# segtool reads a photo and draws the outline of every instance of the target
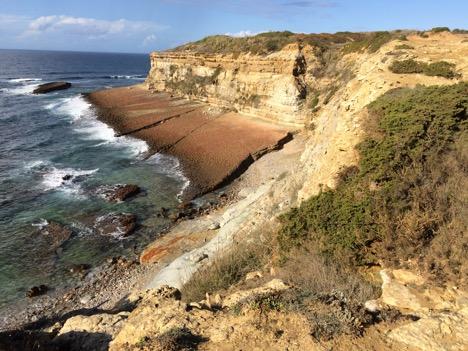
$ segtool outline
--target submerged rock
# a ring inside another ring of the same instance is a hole
[[[41,285],[39,286],[35,286],[29,289],[27,293],[27,296],[31,298],[34,297],[39,296],[44,294],[48,291],[48,287],[45,285]]]
[[[137,218],[134,214],[128,213],[110,213],[103,216],[98,217],[95,222],[95,228],[98,233],[102,235],[108,236],[112,236],[117,238],[121,238],[126,237],[131,234],[136,228],[136,224]]]
[[[115,184],[117,185],[106,186],[102,186],[97,189],[97,194],[103,198],[110,202],[121,202],[140,193],[141,189],[137,185],[129,184]]]
[[[70,88],[72,84],[68,82],[52,82],[50,83],[42,84],[37,87],[33,92],[35,94],[43,94],[59,90],[64,90]]]
[[[69,268],[70,273],[79,275],[80,276],[84,276],[91,267],[89,264],[74,264]]]
[[[54,222],[48,222],[45,226],[41,227],[40,232],[43,236],[52,250],[56,250],[65,242],[71,237],[72,231],[68,228],[58,223]]]

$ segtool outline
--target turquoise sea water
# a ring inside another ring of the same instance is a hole
[[[168,223],[154,214],[162,207],[172,207],[178,205],[178,196],[187,183],[176,159],[157,154],[147,158],[147,146],[144,142],[130,138],[116,138],[112,129],[97,120],[94,109],[82,98],[81,93],[111,87],[141,83],[150,67],[147,55],[27,51],[0,50],[0,307],[23,297],[31,286],[44,284],[57,288],[72,283],[74,278],[69,271],[70,265],[82,263],[97,265],[108,257],[137,251],[157,236],[158,231]],[[106,237],[96,234],[93,227],[94,218],[112,212],[129,212],[138,215],[139,229],[130,238]],[[45,246],[37,232],[41,225],[54,220],[73,229],[73,237],[56,253]],[[144,190],[144,194],[124,203],[110,204],[93,192],[97,186],[119,184],[138,184]],[[32,91],[38,84],[65,79],[74,85],[71,89],[43,95],[33,95]],[[63,181],[65,175],[73,176],[72,181]]]

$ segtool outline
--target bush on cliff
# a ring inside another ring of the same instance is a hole
[[[451,63],[444,61],[440,61],[432,63],[427,63],[419,61],[412,59],[406,59],[408,60],[395,61],[391,64],[389,68],[391,72],[399,74],[403,74],[422,73],[429,76],[438,76],[450,79],[454,79],[457,75],[455,71],[455,65]]]
[[[326,48],[336,44],[343,44],[352,41],[358,41],[366,37],[366,34],[360,33],[340,32],[333,34],[324,33],[320,34],[301,34],[284,31],[282,32],[268,32],[246,37],[234,37],[227,35],[222,35],[210,36],[198,41],[186,44],[175,48],[174,51],[188,51],[209,54],[233,54],[238,55],[242,53],[249,53],[261,55],[266,55],[280,50],[289,44],[299,43]]]
[[[370,33],[360,40],[355,41],[346,45],[343,49],[343,51],[345,54],[353,52],[359,52],[365,50],[371,53],[378,51],[383,45],[394,39],[394,35],[391,33],[386,31],[380,32]]]
[[[312,242],[324,255],[353,264],[371,264],[381,259],[396,263],[411,258],[419,260],[421,266],[441,279],[451,278],[459,279],[468,273],[466,260],[463,253],[468,245],[468,217],[467,213],[468,183],[467,169],[468,153],[467,113],[468,103],[468,83],[464,82],[451,86],[418,87],[414,89],[398,89],[388,92],[368,106],[371,117],[366,138],[359,145],[360,161],[358,166],[343,170],[340,175],[340,182],[335,190],[324,189],[318,194],[281,217],[283,224],[277,239],[284,253],[307,242]]]

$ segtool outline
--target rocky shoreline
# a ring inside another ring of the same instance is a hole
[[[75,265],[69,269],[76,277],[76,283],[69,287],[56,289],[44,285],[31,288],[27,297],[15,304],[7,306],[1,309],[0,324],[0,332],[15,330],[37,330],[52,327],[61,323],[75,314],[87,313],[91,314],[101,310],[110,311],[121,308],[127,295],[135,291],[144,290],[154,276],[168,262],[154,262],[150,264],[140,264],[140,258],[141,252],[135,252],[127,257],[110,257],[101,266],[91,267],[85,264]],[[161,231],[155,239],[162,238],[176,226],[186,220],[192,220],[197,217],[206,215],[213,211],[219,210],[234,200],[234,195],[227,189],[223,191],[213,192],[200,199],[196,203],[188,202],[174,209],[166,209],[165,214],[161,214],[171,219],[171,224]],[[55,231],[50,239],[56,240],[54,245],[58,248],[66,238],[62,235],[70,234],[68,229],[56,223],[52,222],[41,230]]]

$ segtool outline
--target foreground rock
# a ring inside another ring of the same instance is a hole
[[[113,202],[115,203],[124,201],[140,193],[141,189],[137,185],[129,184],[115,184],[117,185],[106,186],[102,186],[97,189],[97,194],[109,202]]]
[[[111,213],[104,215],[97,218],[94,226],[97,232],[102,235],[115,237],[116,238],[121,238],[126,237],[133,233],[136,228],[136,224],[137,218],[134,214],[128,213]]]
[[[106,313],[89,316],[76,316],[67,320],[57,336],[53,339],[53,344],[61,346],[69,350],[82,350],[103,351],[108,350],[108,345],[112,338],[121,328],[124,322],[128,317],[129,312],[122,312],[115,314],[108,314]]]
[[[440,287],[431,287],[422,277],[408,270],[381,270],[381,276],[383,281],[381,298],[376,302],[382,306],[386,305],[391,306],[416,317],[414,321],[405,324],[390,331],[387,336],[394,344],[395,349],[402,349],[400,345],[416,350],[434,351],[439,350],[466,350],[468,346],[468,307],[468,293],[455,287],[449,287],[444,289]]]
[[[50,83],[42,84],[37,87],[33,92],[35,94],[43,94],[48,93],[53,91],[64,90],[69,88],[73,85],[72,84],[68,82],[52,82]]]

